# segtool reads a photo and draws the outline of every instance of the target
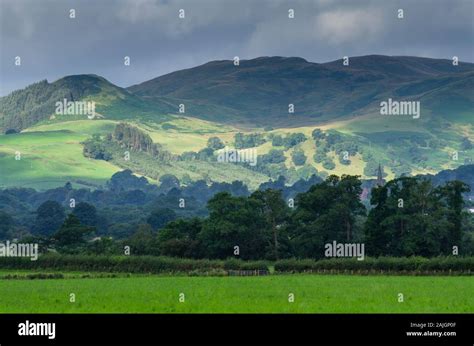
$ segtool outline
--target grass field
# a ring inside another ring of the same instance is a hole
[[[86,180],[94,184],[103,184],[116,172],[121,169],[105,161],[92,160],[83,156],[81,142],[86,139],[88,135],[65,130],[60,131],[40,132],[28,132],[0,137],[0,188],[14,186],[48,188],[62,186],[68,181]],[[19,161],[15,159],[16,152],[20,153]]]
[[[104,278],[74,278],[39,280],[12,279],[8,280],[0,280],[0,313],[41,313],[45,312],[62,313],[111,313],[116,312],[129,313],[332,313],[474,313],[474,278],[463,276],[456,277],[428,276],[359,276],[337,275],[275,275],[260,277],[198,277],[140,276],[130,277]],[[71,292],[75,294],[76,301],[72,304],[69,300]],[[403,294],[405,302],[398,302],[399,293]],[[294,302],[290,303],[288,299],[290,293],[294,294]],[[179,302],[180,293],[184,294],[185,302]]]

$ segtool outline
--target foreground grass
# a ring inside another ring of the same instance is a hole
[[[474,279],[470,277],[437,277],[316,275],[275,275],[263,277],[186,277],[142,276],[111,278],[32,280],[0,280],[0,313],[40,313],[44,312],[63,313],[111,313],[115,312],[130,313],[329,313],[423,313],[427,312],[442,313],[461,313],[474,312]],[[76,295],[76,303],[70,303],[69,299],[71,292]],[[288,303],[289,293],[294,293],[295,299],[294,303]],[[398,303],[398,293],[404,294],[404,303]],[[179,303],[180,292],[185,294],[185,303]]]

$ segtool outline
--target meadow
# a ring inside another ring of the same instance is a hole
[[[470,313],[474,312],[474,278],[467,276],[400,276],[316,275],[299,274],[287,275],[273,275],[257,277],[201,277],[146,275],[130,275],[119,274],[115,277],[98,278],[96,273],[85,279],[83,273],[69,274],[62,279],[31,280],[27,279],[0,279],[0,313]],[[70,302],[70,293],[75,293],[75,302]],[[294,294],[294,302],[289,302],[289,294]],[[180,293],[184,293],[184,302],[180,302]],[[403,293],[403,302],[399,302],[399,293]],[[3,275],[11,271],[1,271]]]
[[[27,132],[19,134],[0,136],[0,188],[15,186],[43,188],[50,188],[64,185],[66,181],[86,180],[92,184],[103,184],[116,172],[121,169],[105,161],[91,160],[83,156],[81,142],[86,139],[87,135],[66,130],[46,132]],[[15,157],[17,152],[21,155],[17,161]]]

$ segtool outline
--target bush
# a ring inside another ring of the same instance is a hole
[[[335,164],[332,159],[328,158],[327,158],[323,161],[322,165],[325,169],[329,170],[333,170],[335,168]]]
[[[305,259],[286,259],[275,262],[275,271],[282,273],[295,273],[308,271],[331,270],[342,271],[346,270],[375,271],[392,271],[397,272],[408,271],[412,272],[435,271],[474,271],[474,257],[437,257],[433,258],[413,257],[403,257],[399,258],[395,257],[382,257],[376,258],[366,257],[362,262],[354,258],[336,258],[319,260]]]
[[[291,133],[285,137],[283,141],[283,145],[288,149],[295,146],[300,143],[304,142],[307,138],[306,137],[303,133]]]
[[[299,149],[300,150],[294,150],[292,154],[292,159],[293,163],[297,166],[301,166],[305,164],[307,158],[303,150]]]
[[[272,142],[272,146],[283,146],[284,144],[284,140],[282,136],[280,135],[275,135],[274,137],[273,135]]]
[[[38,257],[37,261],[32,261],[28,258],[10,257],[0,258],[0,268],[7,269],[27,269],[42,270],[47,269],[52,270],[106,272],[147,273],[183,273],[198,272],[202,273],[220,270],[268,270],[268,263],[264,261],[244,261],[236,259],[230,259],[223,261],[202,259],[200,260],[164,257],[144,256],[101,256],[79,255],[68,255],[48,254]]]

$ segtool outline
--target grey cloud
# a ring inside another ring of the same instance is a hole
[[[98,74],[121,86],[129,86],[175,70],[192,67],[211,60],[230,59],[236,55],[245,59],[269,55],[300,56],[310,61],[321,62],[337,59],[344,55],[348,56],[374,54],[427,56],[437,58],[449,58],[456,54],[463,61],[474,61],[473,45],[474,37],[473,18],[474,2],[470,0],[428,0],[408,1],[341,0],[297,1],[275,0],[104,0],[100,1],[44,0],[0,0],[0,96],[44,78],[51,81],[66,75],[84,73]],[[402,21],[395,17],[398,8],[404,8],[405,17]],[[22,59],[22,67],[14,67],[13,60],[18,54]],[[126,55],[131,57],[132,64],[128,67],[123,66],[123,59]],[[186,20],[180,20],[177,13],[182,7],[186,13]],[[288,19],[288,8],[295,9],[296,19]],[[68,18],[70,7],[76,10],[77,19]]]

